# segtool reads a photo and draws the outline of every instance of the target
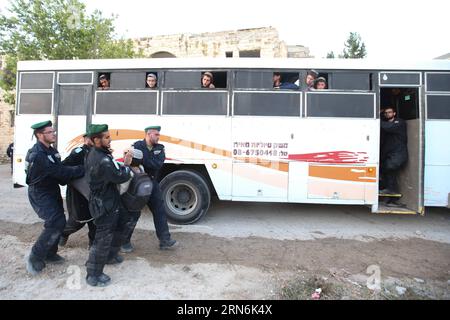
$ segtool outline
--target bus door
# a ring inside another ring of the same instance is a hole
[[[18,83],[17,102],[15,122],[14,147],[13,182],[15,187],[25,186],[25,158],[28,150],[37,142],[33,135],[33,131],[30,127],[35,123],[48,120],[55,121],[54,114],[54,72],[45,71],[47,72],[19,72],[18,77]]]
[[[69,155],[72,149],[83,144],[83,138],[89,118],[91,114],[92,99],[93,81],[93,72],[58,72],[57,77],[57,99],[57,147],[62,159]]]
[[[450,207],[450,154],[447,140],[450,135],[450,72],[427,72],[425,75],[425,98],[426,110],[425,141],[426,145],[425,150],[425,206],[431,206]]]
[[[424,213],[424,163],[423,159],[424,155],[424,109],[421,100],[421,96],[422,72],[398,72],[384,71],[379,73],[380,101],[380,109],[389,105],[395,108],[398,117],[406,121],[407,127],[407,136],[408,160],[406,164],[400,171],[397,177],[399,191],[398,195],[390,196],[380,195],[380,199],[378,212],[385,213],[394,213],[405,214]],[[390,204],[394,202],[395,205]],[[397,199],[391,199],[397,197]]]

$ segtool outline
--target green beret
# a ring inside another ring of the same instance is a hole
[[[87,136],[91,137],[91,136],[104,132],[108,131],[108,125],[106,124],[91,124],[88,126],[87,135]]]
[[[161,130],[161,126],[149,126],[144,129],[146,133],[148,130],[155,130],[159,131]]]
[[[47,127],[52,126],[52,122],[49,120],[47,121],[45,121],[37,123],[32,125],[31,128],[35,130],[40,129]]]

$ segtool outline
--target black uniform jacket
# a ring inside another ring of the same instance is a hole
[[[90,195],[89,204],[90,211],[93,218],[97,218],[105,214],[112,214],[118,212],[120,203],[120,194],[118,189],[118,185],[129,180],[131,176],[129,167],[119,165],[113,158],[110,152],[104,149],[94,147],[90,151],[87,157],[85,166],[88,176],[91,193]]]
[[[81,166],[70,167],[62,165],[59,153],[55,148],[51,147],[47,148],[44,144],[37,142],[32,148],[28,150],[25,160],[27,164],[26,173],[26,182],[29,186],[33,186],[44,189],[55,191],[59,190],[58,184],[65,185],[71,180],[75,179],[84,175],[84,168]]]
[[[134,148],[141,150],[143,153],[143,164],[145,172],[153,179],[157,179],[159,171],[163,165],[165,160],[165,154],[164,145],[160,144],[154,145],[150,151],[148,148],[145,139],[137,141],[133,144]]]
[[[47,148],[43,143],[37,142],[32,148],[28,150],[26,157],[26,183],[30,186],[28,191],[30,200],[33,207],[38,214],[42,211],[53,211],[61,208],[57,208],[60,203],[62,207],[62,200],[60,192],[59,184],[66,184],[71,180],[78,178],[84,175],[84,170],[83,166],[66,166],[62,165],[59,153],[55,148],[51,147]]]
[[[89,214],[88,200],[69,183],[67,187],[66,198],[67,210],[70,216],[71,216],[77,221],[85,221],[91,219],[90,212]],[[63,165],[71,166],[80,165],[84,165],[86,157],[89,151],[90,147],[84,144],[83,146],[76,148],[62,161]]]
[[[402,157],[407,157],[407,139],[406,124],[404,120],[396,118],[392,122],[388,121],[381,121],[381,153],[382,157],[391,154],[395,153],[404,156]]]

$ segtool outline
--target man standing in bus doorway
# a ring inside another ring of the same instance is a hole
[[[389,106],[384,108],[384,117],[381,122],[381,134],[380,139],[381,143],[380,158],[380,169],[381,178],[380,185],[381,189],[380,193],[385,194],[394,194],[399,193],[397,181],[397,176],[400,169],[404,166],[408,159],[407,142],[407,134],[405,121],[397,117],[393,107]]]
[[[64,263],[64,258],[57,254],[59,239],[64,229],[66,222],[60,188],[58,184],[65,184],[72,180],[84,175],[84,170],[83,166],[66,166],[62,165],[59,152],[50,145],[56,142],[56,131],[53,129],[51,121],[44,121],[32,125],[37,142],[32,148],[28,150],[25,161],[26,181],[28,185],[28,196],[31,205],[39,217],[45,221],[44,225],[44,229],[35,243],[27,260],[27,271],[34,276],[45,268],[46,263]]]
[[[88,200],[73,186],[69,184],[66,191],[66,202],[68,214],[68,219],[65,227],[59,242],[59,246],[64,246],[67,242],[70,235],[78,231],[87,223],[89,229],[88,234],[89,242],[88,249],[92,246],[95,236],[96,228],[89,210]],[[94,145],[88,136],[90,132],[87,132],[83,135],[84,143],[81,147],[76,148],[62,161],[63,165],[73,166],[76,165],[84,165],[85,160],[90,149]]]
[[[92,286],[105,286],[110,282],[111,278],[103,272],[105,264],[113,264],[120,263],[124,260],[118,253],[123,240],[123,234],[128,212],[122,207],[118,185],[127,181],[131,178],[129,166],[132,160],[130,151],[124,155],[124,167],[114,160],[112,156],[110,147],[111,139],[108,129],[108,125],[102,124],[96,125],[94,124],[89,126],[89,135],[94,145],[89,152],[86,161],[87,174],[90,179],[89,183],[90,187],[89,209],[94,220],[96,227],[95,239],[89,253],[89,257],[86,264],[87,270],[86,282]]]
[[[172,247],[176,244],[176,240],[172,239],[169,230],[167,219],[167,215],[164,206],[161,189],[159,184],[157,181],[158,174],[164,163],[165,157],[164,145],[158,143],[160,136],[161,126],[149,126],[144,129],[145,133],[145,139],[137,141],[133,144],[134,148],[141,150],[143,154],[143,166],[145,171],[149,176],[153,183],[152,193],[147,204],[152,213],[157,237],[159,240],[159,247],[162,251]],[[130,239],[140,216],[140,211],[132,216],[130,221],[127,224],[128,231],[125,232],[128,236],[121,249],[122,252],[132,252],[134,248],[131,244]]]

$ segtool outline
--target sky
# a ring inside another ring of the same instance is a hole
[[[429,60],[450,52],[450,1],[446,0],[320,0],[201,0],[126,0],[83,0],[89,13],[98,8],[105,16],[118,15],[115,21],[116,31],[120,37],[131,38],[186,33],[200,33],[272,26],[278,30],[280,39],[291,45],[304,45],[310,49],[310,54],[318,58],[324,58],[329,51],[334,51],[336,55],[342,51],[350,32],[358,32],[366,46],[368,58],[379,60]],[[0,8],[4,9],[9,0],[0,0]]]

